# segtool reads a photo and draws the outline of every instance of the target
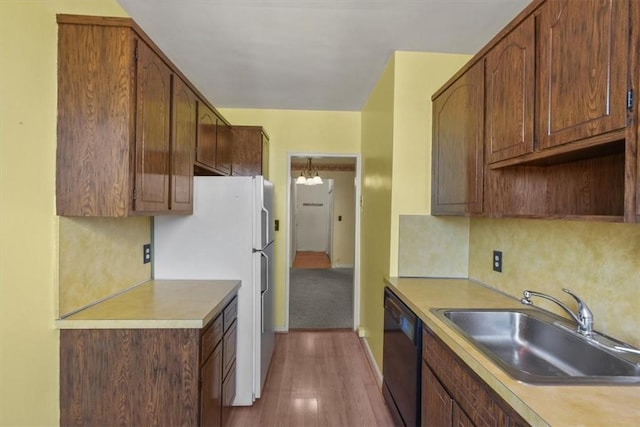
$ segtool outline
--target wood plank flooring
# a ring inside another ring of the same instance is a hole
[[[294,257],[293,268],[300,268],[323,269],[331,269],[331,263],[329,258],[327,254],[323,252],[318,252],[298,251]]]
[[[277,334],[274,354],[262,396],[250,407],[234,407],[229,424],[234,427],[261,426],[312,426],[323,427],[392,426],[393,423],[356,332],[335,330],[318,332],[301,331]]]

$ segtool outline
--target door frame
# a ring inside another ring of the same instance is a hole
[[[361,155],[357,153],[304,152],[287,152],[287,170],[286,215],[287,225],[285,238],[286,244],[286,261],[285,290],[285,321],[284,330],[289,331],[290,276],[291,250],[291,235],[292,231],[291,204],[292,199],[291,194],[292,181],[291,172],[291,162],[293,157],[331,157],[354,158],[356,163],[355,170],[355,193],[354,202],[355,206],[354,259],[354,271],[353,288],[354,294],[353,319],[352,330],[357,331],[360,321],[360,248],[361,190],[361,178],[362,172],[361,159]]]

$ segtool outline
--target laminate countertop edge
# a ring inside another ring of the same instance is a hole
[[[238,280],[151,280],[65,317],[55,320],[57,329],[197,329],[205,327],[235,296],[242,283]]]
[[[630,425],[640,425],[640,407],[637,396],[640,391],[639,386],[595,386],[535,385],[522,383],[510,377],[461,335],[437,317],[430,309],[435,308],[523,308],[518,299],[468,279],[384,277],[384,282],[424,323],[498,395],[532,426],[552,426],[570,425],[575,426]]]

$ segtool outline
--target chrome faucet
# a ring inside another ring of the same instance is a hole
[[[590,337],[593,335],[593,314],[583,300],[569,290],[563,288],[562,290],[572,296],[578,302],[578,308],[577,315],[572,311],[563,303],[559,300],[551,296],[538,292],[527,290],[523,290],[523,298],[519,301],[523,304],[528,305],[534,305],[530,298],[534,296],[540,297],[552,301],[558,305],[571,316],[578,326],[577,332],[585,336]]]

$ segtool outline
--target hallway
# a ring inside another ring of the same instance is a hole
[[[293,332],[276,335],[275,351],[262,396],[250,407],[234,407],[230,420],[230,427],[262,426],[311,426],[322,427],[393,426],[391,418],[358,337],[353,331],[333,331],[329,332]]]

